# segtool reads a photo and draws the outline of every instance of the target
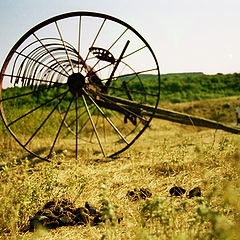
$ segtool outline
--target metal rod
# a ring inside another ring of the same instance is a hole
[[[115,45],[126,32],[128,29],[127,27],[123,32],[112,44],[107,50],[108,51]],[[97,65],[100,61],[100,58],[90,70],[87,75],[89,75],[92,71]],[[111,63],[110,65],[112,65]]]
[[[57,71],[58,70],[51,68],[53,67],[50,67],[47,65],[34,59],[35,58],[32,58],[24,54],[20,53],[16,51],[15,52],[15,53],[20,55],[31,60],[36,62],[40,64],[41,65],[45,66],[45,67],[54,71],[66,77],[67,77],[69,76],[62,73],[63,72]]]
[[[56,142],[61,130],[64,123],[67,115],[68,113],[68,111],[70,108],[75,96],[73,96],[69,104],[68,109],[65,114],[63,119],[62,120],[61,124],[58,130],[57,134],[55,138],[52,146],[48,155],[48,158],[51,156],[53,149],[56,143]]]
[[[105,24],[106,20],[106,18],[105,18],[102,23],[94,39],[90,48],[89,49],[94,45],[102,29],[104,24]],[[80,71],[81,72],[83,68],[83,67],[85,64],[87,60],[90,53],[90,50],[89,50],[85,59],[83,63],[83,65]]]
[[[80,119],[85,113],[88,113],[85,111],[81,113],[78,117],[78,119],[74,119],[70,124],[68,124],[69,127],[76,121]],[[88,109],[92,109],[93,106],[92,106]]]
[[[13,99],[20,97],[23,97],[34,93],[41,92],[49,88],[47,86],[46,88],[34,91],[23,94],[17,96],[9,97],[4,99],[0,99],[0,103],[1,102]],[[56,86],[52,86],[51,88],[55,87]]]
[[[119,65],[119,63],[120,63],[127,48],[130,42],[129,40],[128,40],[125,45],[120,55],[120,56],[117,61],[111,74],[105,85],[106,89],[107,88],[110,86],[111,82],[116,70],[117,70],[117,69]]]
[[[77,104],[78,98],[78,92],[75,99],[76,108],[75,106],[76,114],[76,160],[78,156],[78,119],[77,121],[78,117],[78,102]]]
[[[72,70],[72,73],[74,73],[74,70],[71,59],[70,59],[66,46],[61,33],[57,23],[55,20],[55,24],[56,26],[60,37],[66,53],[68,60]]]
[[[126,144],[129,144],[122,134],[121,133],[113,123],[105,114],[102,110],[93,99],[91,96],[89,96],[85,90],[83,90],[84,92],[95,106],[103,116],[109,123],[116,132],[122,139]]]
[[[157,94],[155,94],[144,92],[137,90],[129,90],[129,89],[127,90],[131,93],[137,93],[142,95],[142,94],[150,96],[155,96],[155,97],[159,95]],[[109,89],[112,89],[121,91],[126,92],[126,89],[122,88],[120,88],[109,86]],[[97,85],[93,83],[90,84],[97,87]]]
[[[95,124],[95,126],[97,126],[99,117],[99,111],[97,114],[97,118]],[[92,131],[90,138],[90,140],[88,141],[92,142],[92,137],[93,139],[94,132]]]
[[[57,98],[65,94],[67,91],[63,93],[58,95],[59,96],[56,96],[48,101],[31,110],[20,117],[16,119],[7,125],[8,127],[15,123],[21,119],[25,117],[35,111],[42,107],[51,102]]]
[[[30,138],[24,145],[25,148],[33,138],[42,127],[53,113],[56,109],[58,106],[62,101],[67,94],[69,90],[64,94],[64,95],[59,101],[56,105],[52,110],[50,113],[45,119],[34,133]]]
[[[78,56],[79,54],[78,59],[78,74],[80,71],[79,72],[80,69],[80,56],[79,58],[80,54],[80,46],[81,40],[80,42],[81,32],[81,15],[79,18],[79,27],[78,42]]]
[[[101,142],[96,128],[93,121],[91,114],[88,108],[88,106],[85,99],[84,95],[82,93],[81,97],[82,95],[82,99],[84,103],[86,109],[90,120],[94,131],[98,142],[100,146],[102,153],[104,156],[105,158],[106,156],[106,154],[105,153]]]
[[[31,80],[39,82],[53,83],[51,81],[47,80],[34,78],[28,77],[20,76],[9,74],[1,74],[4,76],[18,78],[23,78],[27,80]],[[54,82],[54,84],[65,85],[65,83]]]
[[[47,51],[57,63],[65,72],[65,73],[69,75],[65,68],[61,65],[61,64],[54,56],[49,50],[43,43],[36,35],[34,32],[33,34],[35,37]]]
[[[99,93],[98,94],[99,96],[109,102],[121,109],[125,112],[131,113],[130,114],[135,116],[142,120],[142,121],[146,121],[146,119],[145,119],[141,116],[134,112],[128,109],[128,108],[118,104],[117,102],[110,99],[111,98],[106,97],[103,95]],[[91,91],[93,94],[97,95],[97,94]],[[107,108],[107,105],[106,106]]]
[[[138,49],[127,55],[123,57],[123,59],[128,57],[133,54],[134,54],[139,51],[145,48],[146,47],[148,47],[146,45]]]

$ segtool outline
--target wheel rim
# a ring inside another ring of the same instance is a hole
[[[151,120],[155,110],[147,117],[142,117],[140,109],[121,103],[121,99],[141,104],[151,104],[156,108],[158,104],[160,91],[160,73],[156,58],[150,46],[140,34],[128,24],[118,19],[104,14],[89,12],[72,12],[51,18],[37,25],[27,32],[14,46],[8,55],[3,65],[0,77],[0,110],[4,123],[17,142],[30,153],[47,161],[53,152],[63,148],[72,150],[77,157],[83,150],[95,153],[99,152],[106,156],[113,156],[129,148],[148,126]]]

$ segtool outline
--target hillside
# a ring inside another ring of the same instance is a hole
[[[202,100],[217,98],[221,97],[236,96],[240,96],[240,74],[236,73],[223,75],[225,74],[208,75],[201,73],[176,73],[174,74],[165,74],[161,75],[161,81],[160,102],[166,102],[166,101],[174,103]],[[55,89],[53,90],[51,89],[40,92],[36,92],[33,96],[28,98],[24,97],[24,103],[18,100],[19,107],[23,104],[35,104],[37,100],[40,104],[41,103],[55,95],[59,91]],[[139,82],[136,78],[125,77],[120,80],[122,81],[116,82],[116,87],[122,88],[121,84],[123,80],[129,81],[129,90],[138,90],[142,91]],[[154,75],[148,74],[144,74],[140,76],[146,86],[143,86],[151,92],[152,89],[156,89],[157,86],[153,85],[157,81],[150,81],[154,78],[155,80],[156,76]],[[4,89],[2,94],[6,97],[10,97],[17,94],[26,92],[31,87],[13,87],[15,88]],[[156,100],[149,97],[147,102],[150,104],[154,104]],[[37,88],[40,89],[46,87],[43,85]],[[64,91],[65,88],[61,87],[61,91]],[[134,98],[134,91],[132,95]]]

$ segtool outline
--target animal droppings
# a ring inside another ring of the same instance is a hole
[[[53,229],[64,226],[85,225],[97,225],[102,222],[104,222],[101,211],[94,206],[88,202],[86,202],[84,207],[80,207],[76,208],[73,203],[66,200],[62,200],[57,202],[51,201],[47,203],[43,206],[43,209],[38,211],[30,221],[29,227],[28,231],[33,231],[41,226],[49,229]],[[122,219],[122,217],[117,219],[119,224]]]
[[[127,197],[132,201],[136,201],[140,199],[144,199],[144,201],[147,197],[148,198],[152,196],[152,194],[149,190],[148,188],[141,188],[139,189],[135,189],[130,191],[130,189],[127,193]]]
[[[181,195],[185,194],[186,190],[181,187],[175,187],[177,186],[173,187],[169,190],[169,192],[171,196],[171,197],[176,196],[183,196]]]
[[[195,187],[195,188],[189,191],[189,193],[188,197],[190,198],[197,197],[201,197],[201,191],[200,187]]]

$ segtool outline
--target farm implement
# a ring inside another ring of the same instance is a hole
[[[152,118],[158,118],[186,124],[220,129],[239,134],[240,130],[217,122],[160,108],[158,106],[160,95],[160,73],[157,60],[149,44],[135,29],[128,24],[118,19],[108,15],[92,12],[70,12],[46,20],[32,28],[20,38],[7,55],[0,74],[0,112],[5,126],[18,143],[27,151],[37,157],[48,161],[51,156],[60,149],[65,149],[74,154],[77,158],[82,151],[100,153],[105,157],[112,157],[124,151],[132,145],[148,127]]]

